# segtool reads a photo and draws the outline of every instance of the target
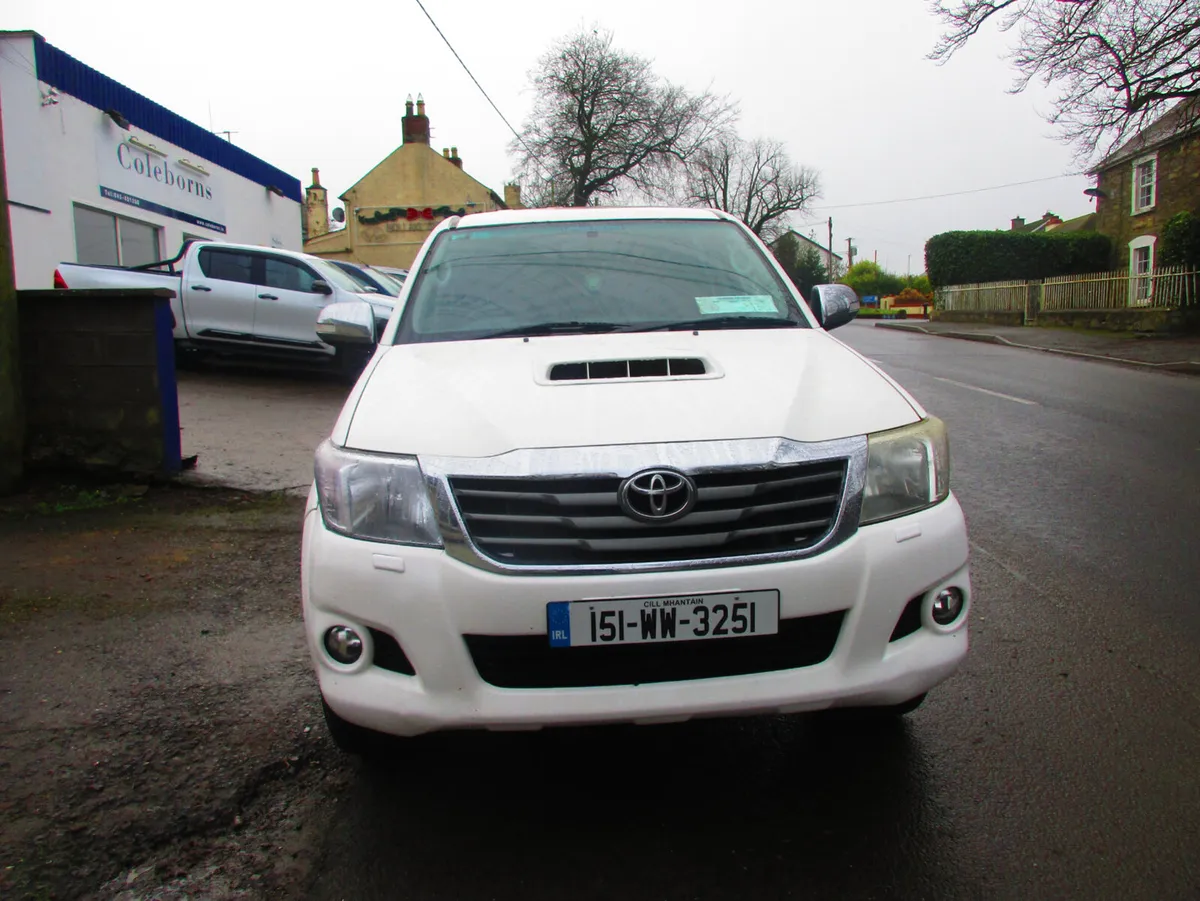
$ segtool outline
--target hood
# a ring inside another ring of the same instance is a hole
[[[364,385],[350,398],[334,433],[336,443],[364,451],[486,458],[516,449],[780,437],[803,441],[823,441],[897,427],[919,420],[916,410],[885,376],[830,335],[817,329],[774,329],[559,336],[399,345],[381,349]],[[672,378],[550,380],[550,370],[557,364],[666,359],[704,360],[705,374]]]

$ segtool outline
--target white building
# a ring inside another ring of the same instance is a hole
[[[63,261],[135,266],[174,255],[188,236],[301,250],[302,195],[300,181],[74,59],[31,32],[0,32],[0,124],[17,288],[52,288],[54,266]]]

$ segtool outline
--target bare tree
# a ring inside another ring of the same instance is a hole
[[[1019,37],[1011,58],[1019,74],[1011,90],[1021,92],[1034,78],[1061,88],[1050,121],[1061,127],[1064,139],[1076,146],[1081,157],[1087,158],[1103,145],[1106,149],[1152,122],[1177,103],[1200,97],[1200,2],[1196,0],[931,0],[931,9],[948,27],[929,57],[943,63],[972,38],[988,20],[995,20],[1003,31],[1017,29]],[[1184,105],[1178,126],[1186,128],[1200,119],[1200,102]]]
[[[700,146],[732,120],[735,108],[725,99],[707,92],[695,95],[658,77],[648,59],[614,48],[612,34],[592,30],[562,40],[541,58],[531,77],[536,94],[533,110],[520,138],[509,145],[531,198],[539,198],[545,205],[586,206],[611,197],[625,187],[649,193],[668,180],[670,172],[693,155]]]
[[[743,140],[732,134],[724,134],[699,149],[688,164],[685,179],[687,200],[691,204],[721,209],[738,217],[764,241],[770,242],[785,231],[789,214],[804,211],[820,194],[820,179],[816,170],[793,164],[781,142],[767,139]]]

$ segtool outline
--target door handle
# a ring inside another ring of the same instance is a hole
[[[196,291],[211,292],[212,289],[206,286],[202,285],[192,285],[192,290]]]
[[[272,294],[264,293],[258,294],[258,298],[262,299],[271,300],[278,300],[278,296]]]

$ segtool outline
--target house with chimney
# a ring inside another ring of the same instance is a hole
[[[331,213],[326,188],[320,184],[319,169],[312,169],[313,183],[307,188],[304,205],[304,251],[324,258],[349,260],[377,266],[409,268],[426,237],[438,223],[448,217],[500,209],[521,208],[520,189],[516,184],[505,185],[503,198],[465,172],[457,147],[446,147],[439,153],[430,146],[430,125],[423,96],[414,103],[409,96],[402,121],[402,144],[339,196],[344,207],[333,210],[333,225],[342,224],[331,229]]]

